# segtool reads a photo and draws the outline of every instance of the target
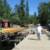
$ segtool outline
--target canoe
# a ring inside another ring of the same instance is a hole
[[[2,31],[0,32],[5,33],[13,33],[22,31],[24,28],[2,28]]]

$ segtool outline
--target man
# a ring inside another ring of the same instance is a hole
[[[38,40],[40,40],[42,35],[42,31],[43,29],[41,25],[39,23],[37,29],[37,34]]]

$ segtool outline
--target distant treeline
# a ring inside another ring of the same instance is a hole
[[[32,23],[36,24],[40,22],[41,24],[47,24],[48,22],[50,22],[49,18],[50,19],[50,2],[47,3],[40,3],[38,8],[38,16],[36,15],[36,12],[34,13],[34,15],[31,15],[29,14],[29,0],[26,1],[26,3],[25,3],[25,0],[21,0],[20,4],[19,5],[17,4],[15,6],[14,10],[12,10],[11,6],[8,4],[7,0],[0,0],[0,20],[7,19],[10,20],[11,23],[13,23],[13,24],[19,24],[19,25],[30,24]],[[32,6],[34,8],[33,5]],[[25,3],[25,4],[24,4]]]

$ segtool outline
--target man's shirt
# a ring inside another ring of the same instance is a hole
[[[42,26],[38,26],[37,28],[37,32],[40,33],[42,33],[42,28],[43,30]]]

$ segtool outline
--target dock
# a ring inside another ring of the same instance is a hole
[[[42,35],[41,40],[39,40],[37,39],[37,35],[35,34],[36,35],[31,34],[27,34],[29,35],[21,41],[18,45],[14,45],[16,46],[11,50],[50,50],[50,40],[47,39],[49,38],[45,35],[46,34]]]

